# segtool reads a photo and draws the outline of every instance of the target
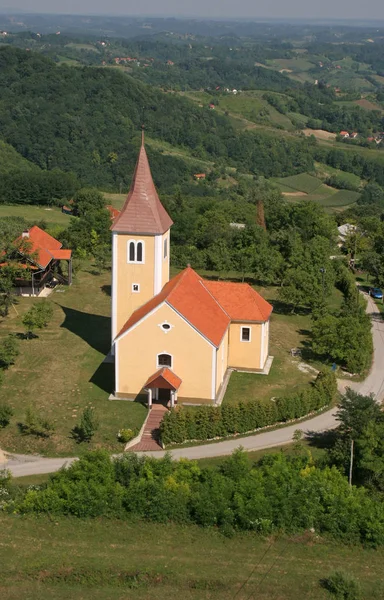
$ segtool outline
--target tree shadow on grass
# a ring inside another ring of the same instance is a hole
[[[108,317],[82,312],[72,308],[61,306],[65,314],[65,319],[61,326],[70,331],[85,341],[89,346],[106,355],[110,351],[111,343],[111,319]]]
[[[267,299],[273,306],[273,313],[275,314],[297,316],[305,316],[311,313],[310,308],[301,306],[295,307],[294,312],[291,305],[278,299]]]
[[[320,431],[322,432],[314,431],[307,431],[305,434],[310,446],[322,449],[328,449],[334,447],[337,436],[337,430],[333,430]]]

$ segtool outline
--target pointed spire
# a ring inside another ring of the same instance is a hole
[[[142,135],[141,146],[132,181],[130,190],[124,205],[119,215],[115,220],[111,228],[112,231],[123,233],[143,234],[156,235],[165,233],[173,223],[162,204],[158,196],[152,177],[144,143],[144,127],[142,127]]]

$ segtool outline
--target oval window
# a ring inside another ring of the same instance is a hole
[[[171,326],[167,323],[163,323],[165,324],[162,324],[162,329],[167,331],[170,330]]]

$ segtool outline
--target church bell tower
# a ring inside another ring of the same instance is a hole
[[[170,228],[173,223],[159,199],[152,177],[144,143],[144,131],[141,146],[132,181],[131,187],[124,205],[120,213],[116,218],[111,228],[112,234],[112,344],[126,322],[134,311],[160,292],[163,287],[169,280]]]

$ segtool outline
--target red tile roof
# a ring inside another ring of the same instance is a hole
[[[264,322],[268,320],[272,312],[272,306],[257,292],[249,285],[245,283],[237,283],[213,281],[204,280],[204,284],[216,299],[231,319],[233,321],[251,321]]]
[[[65,253],[61,258],[68,260],[71,258],[71,250],[60,250],[62,246],[61,242],[60,242],[35,225],[28,231],[28,235],[19,237],[15,242],[21,254],[27,256],[31,255],[31,261],[37,264],[42,268],[46,268],[53,259],[59,259],[59,256],[55,256],[58,252]],[[26,247],[24,252],[21,244],[26,241]]]
[[[155,235],[164,233],[170,228],[173,223],[162,204],[159,198],[153,181],[147,156],[144,145],[144,137],[143,137],[138,159],[134,173],[130,190],[125,203],[120,213],[116,218],[111,228],[112,231],[124,233],[150,234]]]
[[[59,250],[55,250],[52,252],[54,260],[70,260],[71,258],[71,250],[67,249],[57,249]]]
[[[146,388],[151,387],[165,389],[171,389],[176,390],[181,386],[182,380],[174,373],[167,367],[163,367],[150,377],[149,377],[147,381],[143,387]]]
[[[106,209],[109,211],[110,215],[112,221],[114,221],[116,217],[120,214],[120,211],[112,206],[113,205],[106,205]]]
[[[184,317],[187,321],[214,345],[219,346],[231,320],[264,322],[268,320],[272,311],[272,306],[267,302],[247,284],[240,284],[220,282],[210,282],[202,279],[192,268],[188,267],[165,285],[161,292],[135,311],[133,313],[119,333],[117,338],[127,331],[153,310],[164,302],[168,304]]]

